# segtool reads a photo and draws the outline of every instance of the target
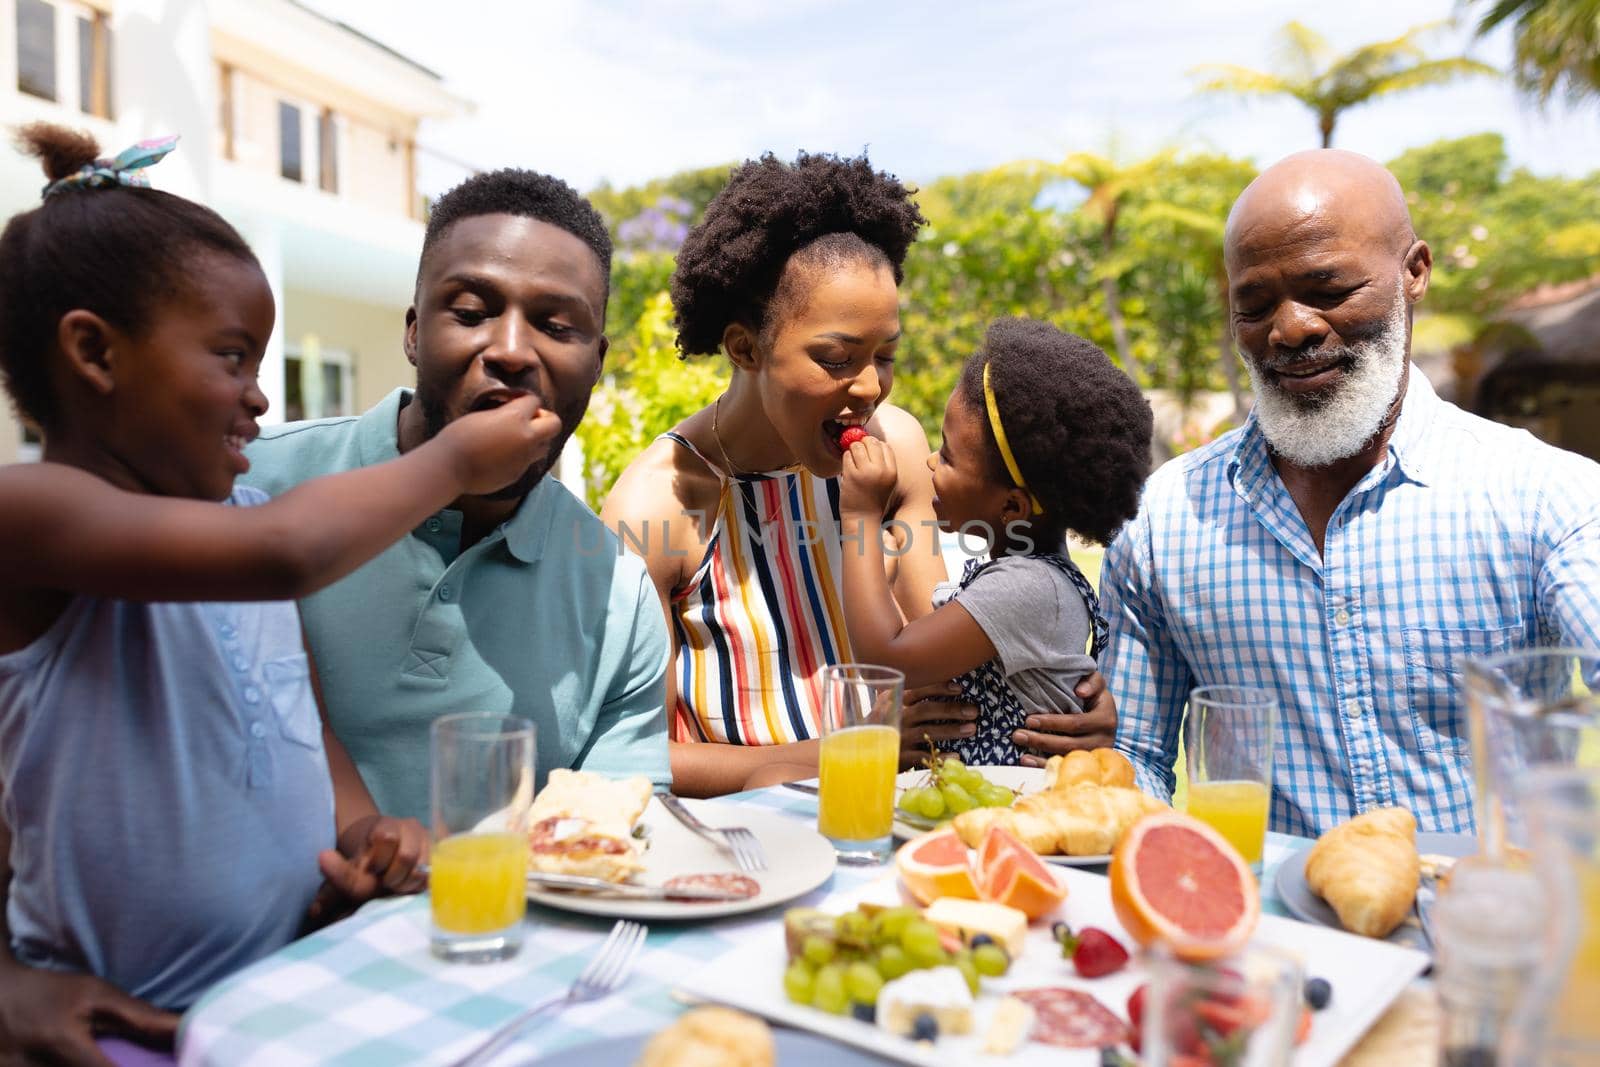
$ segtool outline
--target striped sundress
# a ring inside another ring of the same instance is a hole
[[[680,434],[663,435],[688,450],[724,479],[708,546],[691,580],[673,597],[671,619],[678,647],[675,669],[677,700],[672,726],[674,739],[753,745],[790,743],[818,737],[822,706],[822,669],[851,659],[843,608],[838,478],[818,478],[802,468],[769,473],[729,476]]]

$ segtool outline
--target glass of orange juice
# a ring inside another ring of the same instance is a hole
[[[904,684],[903,673],[889,668],[857,664],[827,666],[824,673],[824,695],[819,764],[818,831],[833,844],[842,863],[882,863],[892,854],[893,799],[900,752],[899,724]]]
[[[1278,710],[1277,698],[1266,690],[1245,686],[1208,686],[1194,689],[1190,694],[1185,730],[1189,814],[1211,825],[1229,841],[1259,876],[1268,821]]]
[[[510,958],[521,948],[528,860],[527,817],[534,791],[534,727],[527,719],[500,714],[470,713],[446,716],[434,721],[431,730],[432,845],[429,876],[432,918],[432,952],[446,961],[485,962]]]

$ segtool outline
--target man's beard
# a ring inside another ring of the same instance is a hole
[[[1350,367],[1345,378],[1330,388],[1306,395],[1295,395],[1281,389],[1249,359],[1245,360],[1256,398],[1254,411],[1261,430],[1274,452],[1297,467],[1320,468],[1357,454],[1378,434],[1398,392],[1407,355],[1406,304],[1402,280],[1397,282],[1395,303],[1388,317],[1371,335],[1355,343],[1335,348],[1317,348],[1266,364],[1268,369],[1313,357],[1349,360]]]
[[[586,413],[589,397],[585,392],[565,406],[552,409],[560,420],[562,428],[552,443],[545,457],[528,468],[524,475],[509,485],[494,492],[478,495],[485,500],[517,500],[528,494],[557,463],[565,444]],[[431,440],[451,421],[442,402],[419,386],[415,393],[415,399],[423,416],[426,439]],[[540,397],[541,407],[546,402]]]

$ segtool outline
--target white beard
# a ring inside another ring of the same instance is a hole
[[[1255,413],[1261,430],[1274,452],[1294,465],[1306,468],[1324,467],[1359,453],[1377,434],[1397,394],[1407,354],[1406,307],[1402,280],[1398,282],[1394,306],[1379,333],[1353,345],[1316,351],[1319,357],[1336,357],[1352,361],[1348,376],[1333,388],[1310,396],[1296,396],[1284,391],[1259,372],[1253,359],[1244,359],[1255,394]]]

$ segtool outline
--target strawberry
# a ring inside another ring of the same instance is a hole
[[[1293,1041],[1294,1046],[1300,1046],[1309,1038],[1313,1022],[1312,1010],[1308,1007],[1302,1006]]]
[[[1075,968],[1082,977],[1089,978],[1100,977],[1122,969],[1129,960],[1129,953],[1114,937],[1099,928],[1086,927],[1077,933],[1071,957]]]
[[[839,435],[839,445],[842,450],[848,451],[853,444],[865,439],[869,436],[864,429],[859,426],[849,426]]]

